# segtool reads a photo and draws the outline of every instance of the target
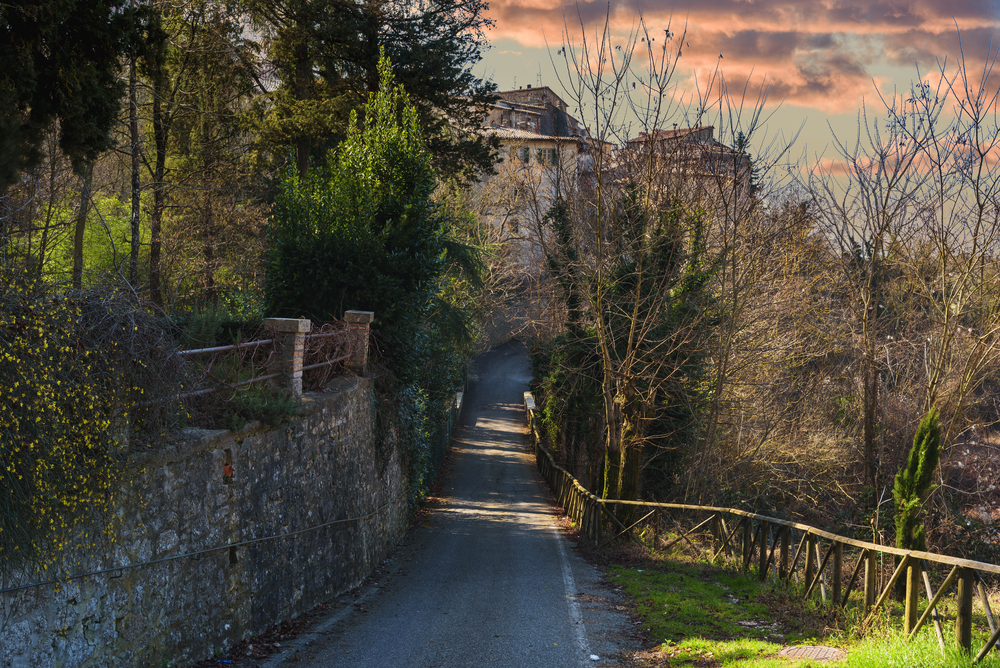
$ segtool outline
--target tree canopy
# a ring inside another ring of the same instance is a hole
[[[307,172],[310,157],[321,156],[345,136],[351,111],[361,112],[368,94],[379,90],[378,57],[383,50],[393,64],[395,78],[406,89],[428,142],[435,167],[445,176],[469,180],[491,167],[497,142],[476,132],[490,103],[495,99],[495,85],[477,78],[470,69],[478,62],[491,21],[484,16],[486,4],[478,0],[433,0],[423,3],[323,0],[246,0],[246,5],[269,43],[271,61],[280,83],[265,106],[260,106],[261,156],[280,159],[289,146],[294,146],[299,174]]]
[[[0,62],[5,63],[0,73],[0,192],[15,183],[21,171],[36,164],[40,158],[38,147],[45,132],[55,120],[59,119],[59,145],[77,169],[111,146],[109,131],[117,119],[123,84],[117,76],[122,56],[136,44],[141,15],[128,0],[20,0],[0,6]]]
[[[444,267],[443,216],[431,198],[436,182],[415,109],[409,105],[401,87],[394,83],[387,58],[382,60],[380,90],[369,98],[364,126],[352,112],[347,139],[330,155],[327,163],[312,170],[305,179],[289,173],[276,202],[271,226],[267,297],[270,312],[284,316],[305,316],[322,320],[339,317],[345,309],[374,310],[379,331],[388,338],[393,352],[414,347],[423,318]]]

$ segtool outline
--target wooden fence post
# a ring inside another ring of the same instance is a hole
[[[593,503],[588,496],[584,501],[584,510],[583,523],[586,533],[589,538],[593,539],[592,523],[593,519]]]
[[[786,580],[790,578],[789,565],[789,551],[791,535],[791,527],[783,527],[781,533],[780,562],[779,577]]]
[[[768,567],[768,548],[770,529],[770,524],[767,522],[762,522],[760,526],[761,534],[758,566],[759,574],[759,578],[762,582],[765,578]]]
[[[264,326],[275,331],[274,338],[280,341],[280,354],[271,364],[272,371],[282,373],[277,383],[279,387],[286,389],[295,397],[300,397],[302,393],[302,372],[305,342],[305,335],[311,331],[312,323],[310,319],[278,318],[269,318],[264,320]]]
[[[742,552],[743,550],[742,558],[744,571],[748,568],[752,557],[751,553],[752,541],[752,519],[744,516],[743,521]]]
[[[960,567],[958,577],[957,607],[956,624],[956,640],[960,649],[966,652],[971,652],[972,611],[973,595],[975,589],[973,570]]]
[[[842,585],[843,577],[843,544],[836,540],[833,546],[833,592],[832,594],[834,603],[840,606],[841,598]]]
[[[594,540],[596,544],[600,544],[601,536],[600,532],[601,528],[602,514],[602,507],[598,502],[592,499],[591,502],[592,507],[591,522],[591,529]]]
[[[864,607],[866,616],[875,603],[877,593],[876,590],[876,574],[877,568],[876,551],[867,548],[863,557],[865,560],[865,579],[864,594],[865,602]]]
[[[805,547],[806,555],[804,582],[807,592],[816,574],[815,572],[817,567],[816,560],[817,537],[809,533],[806,537],[806,543]]]
[[[905,592],[904,623],[904,633],[908,635],[912,630],[917,622],[918,614],[918,600],[920,588],[920,580],[921,566],[919,560],[915,559],[910,559],[907,569]]]

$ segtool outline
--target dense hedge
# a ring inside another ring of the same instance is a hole
[[[374,311],[373,368],[377,376],[379,438],[400,438],[409,454],[411,498],[420,499],[428,485],[430,440],[446,414],[446,402],[461,381],[467,357],[443,314],[455,315],[442,298],[453,245],[446,238],[447,211],[432,197],[438,183],[415,112],[402,89],[394,83],[388,59],[380,62],[381,85],[366,104],[363,123],[353,114],[347,137],[323,165],[313,165],[305,178],[288,172],[283,179],[270,226],[270,251],[267,284],[267,309],[270,315],[324,320],[341,317],[347,309]]]

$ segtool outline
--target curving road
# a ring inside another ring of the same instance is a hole
[[[338,622],[316,636],[298,656],[299,665],[360,668],[381,667],[572,668],[615,665],[631,624],[617,607],[618,597],[563,537],[548,494],[528,452],[522,397],[530,377],[525,347],[514,343],[481,355],[476,361],[453,447],[452,469],[437,507],[385,569],[393,573],[372,588]]]

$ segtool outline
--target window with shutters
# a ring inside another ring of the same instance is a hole
[[[537,159],[540,164],[547,164],[556,165],[558,161],[556,149],[546,148],[537,149]]]

